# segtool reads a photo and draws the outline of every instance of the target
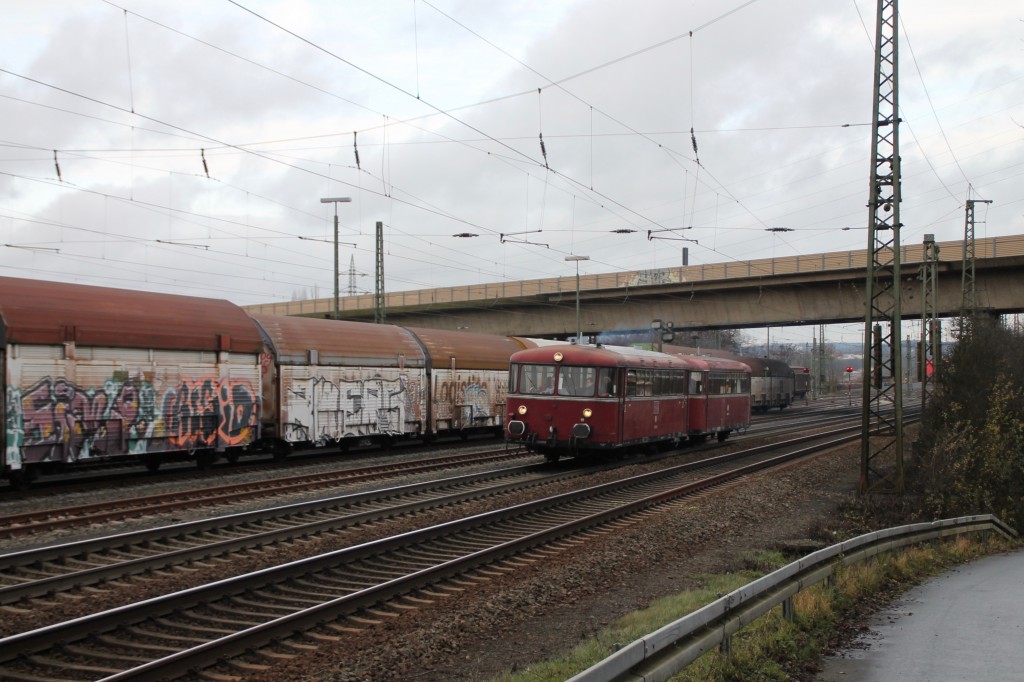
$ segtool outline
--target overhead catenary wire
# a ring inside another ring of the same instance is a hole
[[[538,132],[539,138],[541,140],[548,146],[550,146],[552,140],[557,139],[561,136],[555,134],[556,131],[549,131],[545,130]],[[558,185],[562,185],[569,189],[567,190],[573,193],[574,200],[577,195],[569,186],[567,183],[556,183],[558,182],[552,184],[552,188]],[[590,176],[587,182],[587,186],[593,186],[593,171],[591,171]],[[226,147],[225,150],[228,150],[232,153],[239,153],[239,149],[230,147]],[[491,228],[499,230],[502,229],[508,229],[498,225],[490,225]],[[691,126],[691,130],[696,129],[696,133],[699,137],[700,132],[700,128],[695,126]],[[715,198],[716,204],[722,197],[722,195],[716,193]],[[737,227],[733,229],[758,229],[755,227]],[[451,137],[456,138],[460,137],[464,138],[470,136],[462,135],[454,135]],[[386,174],[382,166],[381,175],[382,177],[386,177]],[[543,140],[544,133],[548,133],[547,137],[550,138],[547,140]],[[416,93],[418,97],[420,94],[418,85],[417,84]],[[774,216],[771,220],[770,224],[774,224],[776,222]],[[747,195],[743,193],[742,197],[745,201],[747,199]],[[449,206],[449,210],[444,212],[450,215],[451,211],[451,207]],[[385,196],[388,194],[388,190],[384,189],[383,193]],[[547,166],[547,160],[545,157],[543,166]],[[218,163],[216,168],[220,169],[223,167]],[[591,131],[591,143],[593,140],[593,131]],[[361,170],[357,162],[356,170]],[[722,204],[727,206],[729,202],[722,202]],[[580,193],[579,196],[583,197],[585,193]],[[73,172],[72,174],[64,174],[69,176],[69,177],[73,176]],[[372,147],[374,143],[371,141],[370,145],[368,145]],[[385,116],[385,126],[387,125],[387,121]],[[498,138],[507,140],[512,138]],[[674,224],[676,223],[669,222],[665,224]],[[439,248],[446,248],[443,246],[439,245]],[[64,156],[64,152],[62,150],[61,155]],[[63,157],[60,161],[66,161]],[[695,203],[693,209],[696,209],[696,205]],[[268,156],[272,156],[274,154],[268,154]],[[633,206],[633,208],[638,208],[638,206]],[[205,148],[208,152],[209,147]],[[624,133],[630,135],[633,133]],[[284,158],[283,155],[278,158]],[[691,99],[691,107],[692,105],[692,97]],[[445,202],[437,202],[442,204]],[[757,212],[761,212],[760,208]],[[210,145],[211,148],[215,145]],[[692,48],[692,41],[691,43],[691,50]],[[704,141],[702,137],[701,142]],[[731,182],[733,178],[730,177]],[[731,229],[728,227],[724,229]],[[542,156],[546,156],[543,153]],[[690,222],[696,222],[695,220]],[[476,229],[475,227],[470,229]],[[485,138],[479,138],[482,139],[487,139]],[[539,176],[539,172],[537,175]],[[372,148],[371,151],[372,154]]]

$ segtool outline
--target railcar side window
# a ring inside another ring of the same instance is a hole
[[[642,369],[638,370],[628,370],[627,375],[626,396],[661,396],[682,395],[686,384],[686,373],[682,371],[661,369]],[[697,393],[701,389],[698,379],[697,384]],[[699,376],[694,373],[693,377]]]
[[[514,363],[510,365],[508,385],[508,393],[514,393],[518,392],[518,380],[520,365]]]
[[[628,370],[626,376],[626,396],[637,396],[637,374],[635,370]]]
[[[714,395],[722,394],[745,393],[749,393],[749,377],[745,373],[724,371],[710,373],[708,384],[708,393]]]
[[[583,367],[561,366],[558,373],[558,395],[585,397],[594,395],[595,391],[596,368],[590,367]]]
[[[544,395],[551,395],[554,391],[555,365],[522,365],[519,374],[518,392],[523,394]]]
[[[615,380],[615,370],[611,368],[602,368],[599,372],[598,384],[600,397],[615,397],[617,390],[617,386]]]

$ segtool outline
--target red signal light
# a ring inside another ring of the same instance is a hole
[[[809,373],[809,368],[805,367],[803,368],[802,369],[803,373]]]
[[[851,373],[855,370],[854,369],[853,367],[846,367],[844,372]]]

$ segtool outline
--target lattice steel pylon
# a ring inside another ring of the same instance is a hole
[[[921,338],[918,361],[921,383],[921,400],[922,410],[926,407],[932,396],[938,375],[941,356],[941,325],[937,313],[938,292],[937,288],[938,274],[939,249],[932,234],[925,234],[924,239],[924,259],[921,266],[922,296],[922,315]]]
[[[347,293],[350,297],[356,294],[356,281],[357,273],[354,260],[354,255],[350,257],[350,263],[348,275],[348,282]]]
[[[975,272],[976,259],[975,248],[975,203],[991,203],[991,200],[981,200],[967,199],[965,213],[965,229],[963,249],[962,276],[962,299],[960,315],[960,335],[966,334],[972,317],[977,314],[976,283]]]
[[[900,217],[901,183],[899,146],[898,65],[898,0],[879,0],[877,8],[871,175],[869,195],[868,246],[864,354],[861,472],[860,489],[862,493],[876,491],[902,492],[904,484],[903,459],[902,362],[900,323]],[[882,322],[888,325],[888,354],[882,336]]]
[[[385,322],[385,305],[384,301],[385,297],[383,255],[383,224],[379,220],[376,224],[376,240],[375,283],[374,306],[374,317],[375,323],[382,324]]]

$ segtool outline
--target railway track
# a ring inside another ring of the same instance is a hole
[[[167,492],[118,500],[5,515],[0,518],[0,537],[16,537],[130,518],[140,518],[179,510],[219,506],[246,500],[270,498],[296,492],[308,492],[366,481],[378,480],[396,476],[437,471],[456,466],[496,463],[533,456],[522,449],[491,448],[486,451],[409,460],[395,460],[377,465],[208,487],[185,491]]]
[[[0,605],[14,604],[35,597],[47,597],[107,581],[215,559],[238,553],[315,537],[344,536],[357,527],[374,524],[385,525],[390,520],[436,508],[494,496],[593,473],[598,467],[558,471],[538,465],[527,465],[436,480],[270,508],[0,555]]]
[[[286,495],[295,491],[306,492],[409,474],[422,473],[453,467],[502,462],[535,456],[520,449],[505,449],[487,445],[485,450],[444,456],[390,461],[380,464],[321,473],[287,475],[281,478],[198,488],[191,490],[159,493],[116,500],[0,515],[0,538],[26,537],[48,532],[130,519],[139,519],[181,510],[222,506],[238,502]],[[823,428],[850,419],[845,410],[820,413],[792,415],[788,420],[766,420],[745,434],[752,437],[764,437],[793,431],[798,428]]]
[[[0,678],[15,680],[66,679],[152,679],[176,677],[232,657],[232,664],[219,672],[236,674],[269,668],[275,660],[300,655],[319,643],[340,641],[350,630],[361,629],[448,596],[547,555],[634,521],[688,496],[859,437],[859,427],[846,428],[847,435],[823,434],[696,462],[506,508],[354,546],[34,630],[0,639]]]

